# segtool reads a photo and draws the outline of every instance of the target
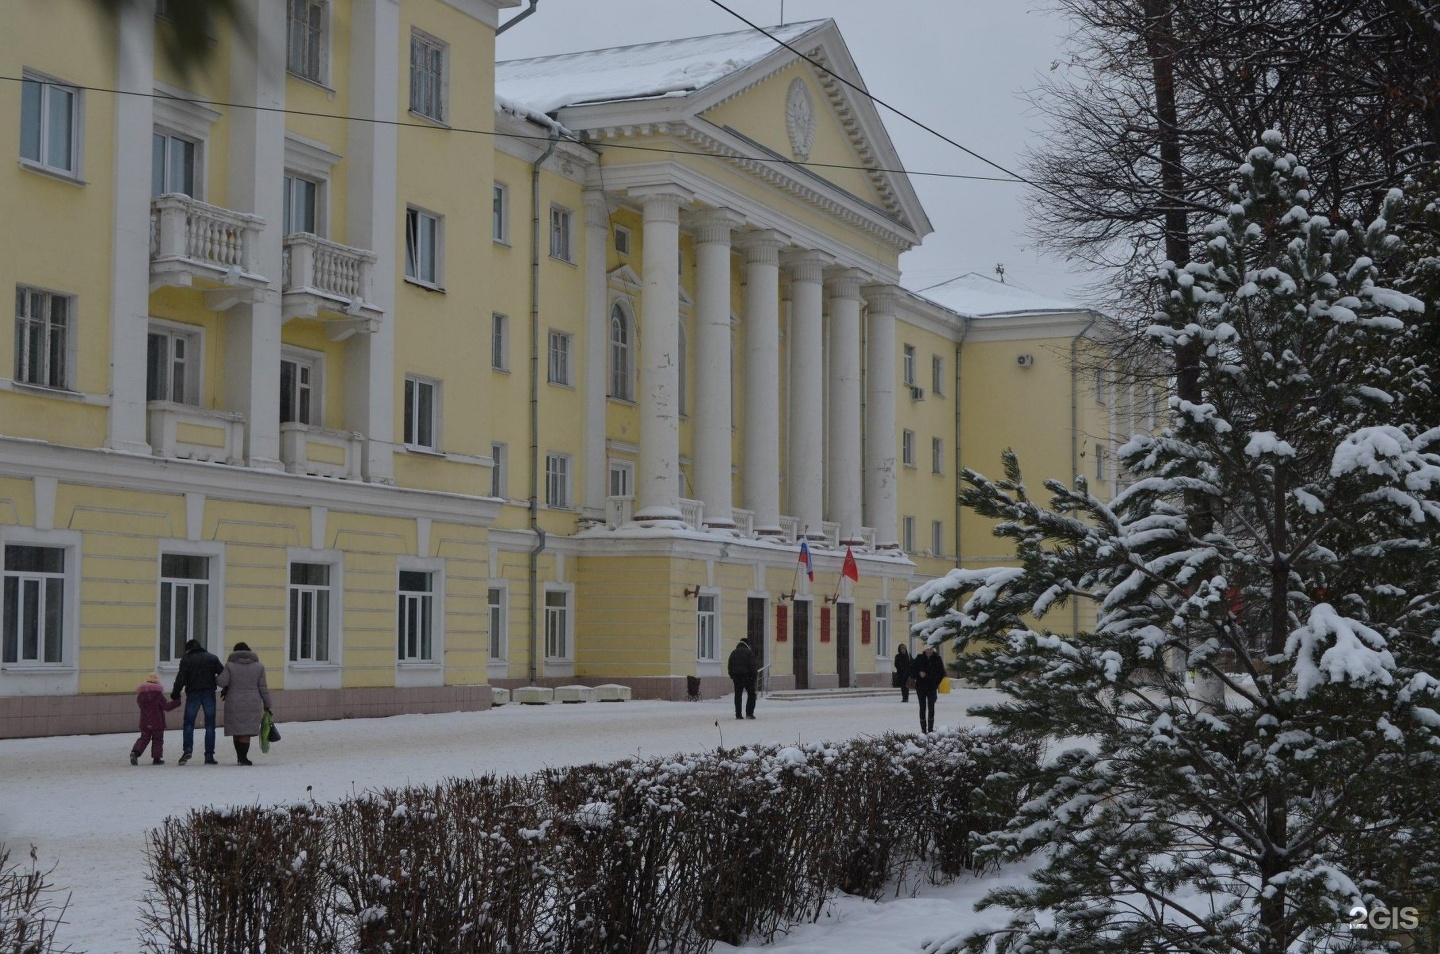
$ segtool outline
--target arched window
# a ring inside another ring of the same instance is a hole
[[[633,400],[633,373],[631,325],[625,308],[619,301],[612,306],[609,336],[610,378],[609,396],[620,400]]]

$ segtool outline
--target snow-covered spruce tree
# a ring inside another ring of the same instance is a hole
[[[1237,954],[1394,950],[1393,932],[1349,928],[1351,908],[1417,908],[1432,921],[1440,850],[1440,583],[1440,427],[1395,419],[1396,395],[1427,386],[1427,368],[1394,348],[1419,301],[1376,284],[1377,261],[1403,253],[1386,220],[1402,201],[1392,192],[1375,224],[1348,232],[1307,211],[1306,173],[1270,132],[1241,168],[1227,217],[1212,226],[1200,261],[1163,270],[1164,300],[1150,334],[1166,349],[1200,341],[1202,404],[1172,400],[1171,424],[1161,436],[1137,435],[1117,455],[1133,481],[1108,504],[1088,494],[1085,483],[1048,482],[1049,507],[1029,498],[1016,457],[1007,454],[1004,481],[966,471],[961,503],[998,522],[996,532],[1017,547],[1018,567],[954,571],[910,594],[928,610],[920,634],[956,643],[955,671],[972,681],[996,681],[1007,700],[978,710],[1006,738],[1049,741],[1053,757],[1030,781],[1035,795],[982,849],[1009,860],[1035,855],[1039,866],[1030,884],[991,891],[985,902],[1015,911],[1007,927],[936,948],[977,952],[1233,952]],[[1073,599],[1094,605],[1094,629],[1069,636],[1044,628],[1046,617]]]

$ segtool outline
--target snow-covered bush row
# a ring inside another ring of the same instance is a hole
[[[65,902],[58,897],[46,871],[39,869],[35,849],[31,848],[28,865],[10,862],[10,849],[0,841],[0,952],[16,952],[20,954],[64,954],[55,939],[56,930],[63,919]]]
[[[891,735],[833,745],[767,746],[548,771],[528,776],[457,779],[429,787],[381,790],[329,805],[194,811],[150,833],[147,951],[210,954],[260,950],[355,954],[418,954],[422,952],[656,952],[702,954],[720,940],[771,939],[790,925],[815,918],[836,890],[874,897],[926,877],[942,882],[977,866],[970,843],[1017,810],[1023,794],[1013,779],[1036,764],[1035,752],[967,731],[922,736]]]

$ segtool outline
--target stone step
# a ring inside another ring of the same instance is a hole
[[[878,687],[872,688],[846,688],[799,690],[777,690],[769,693],[765,698],[777,701],[794,701],[848,698],[883,697],[898,693],[897,689]]]

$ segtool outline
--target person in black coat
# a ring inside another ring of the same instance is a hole
[[[206,764],[215,764],[216,726],[216,701],[217,679],[223,667],[216,655],[207,651],[197,640],[191,639],[186,644],[186,651],[179,664],[179,668],[171,695],[171,700],[178,700],[183,690],[186,699],[182,733],[182,754],[177,763],[183,765],[192,757],[195,726],[197,714],[203,708],[205,715],[204,755]]]
[[[919,708],[921,729],[923,733],[932,732],[934,727],[934,713],[938,690],[942,679],[946,676],[945,665],[933,645],[926,645],[923,651],[915,658],[912,669]]]
[[[746,639],[741,639],[728,658],[728,673],[734,685],[734,702],[736,718],[755,719],[757,666],[753,652]],[[745,708],[742,716],[742,692],[745,696]]]
[[[913,662],[908,647],[905,643],[901,643],[894,657],[892,679],[893,686],[900,688],[902,693],[902,703],[908,702],[909,694],[909,684]]]

